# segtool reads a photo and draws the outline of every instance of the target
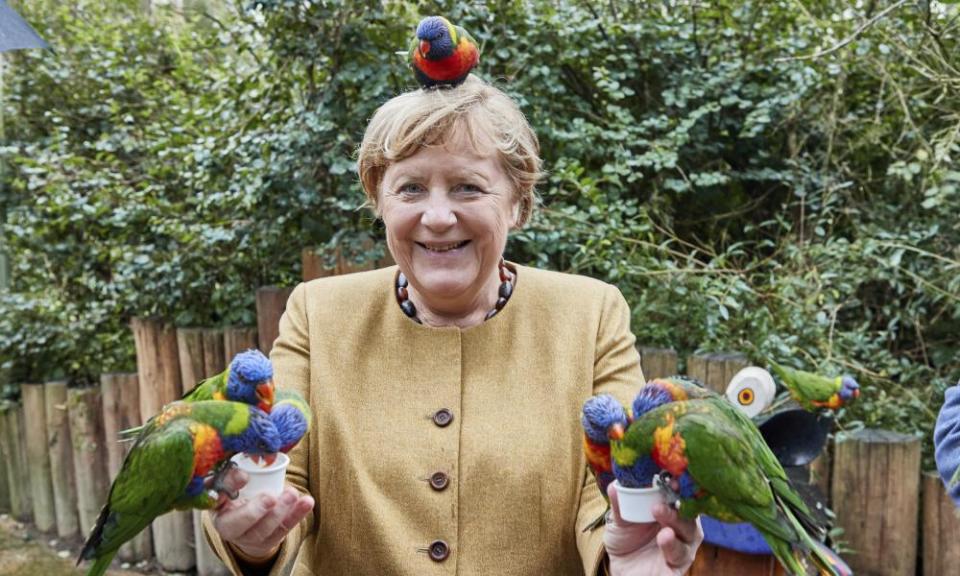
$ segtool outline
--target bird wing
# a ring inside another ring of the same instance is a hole
[[[102,512],[91,538],[99,531],[99,543],[95,544],[98,551],[115,550],[126,541],[132,538],[157,517],[171,510],[175,501],[183,495],[192,477],[194,462],[193,437],[188,428],[189,419],[177,419],[164,426],[154,426],[140,437],[126,459],[110,490],[107,504]]]
[[[223,372],[202,380],[193,388],[182,396],[181,400],[192,402],[214,399],[214,392],[222,389],[227,371]]]

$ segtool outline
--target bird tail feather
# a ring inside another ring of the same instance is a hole
[[[102,556],[97,558],[93,564],[88,569],[86,576],[103,576],[109,567],[116,552],[117,551],[112,551]]]
[[[798,520],[790,506],[782,505],[782,509],[800,537],[800,542],[793,550],[792,556],[805,565],[807,558],[816,565],[818,571],[821,576],[853,576],[853,572],[849,567],[837,554],[824,544],[813,537],[805,528],[802,522]]]

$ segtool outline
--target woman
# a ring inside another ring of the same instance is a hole
[[[371,120],[359,152],[359,172],[369,203],[383,221],[395,267],[300,284],[290,298],[272,354],[278,386],[299,389],[315,409],[315,428],[292,454],[288,488],[281,497],[229,502],[209,517],[206,528],[217,551],[236,573],[277,573],[295,557],[294,576],[340,574],[596,574],[607,557],[612,574],[681,574],[689,565],[703,535],[695,522],[681,521],[664,507],[653,524],[625,524],[615,512],[605,528],[583,531],[606,508],[593,480],[585,470],[578,413],[586,397],[604,391],[628,401],[642,381],[626,303],[617,288],[592,279],[521,267],[501,261],[509,230],[525,225],[534,207],[534,185],[541,175],[538,142],[515,103],[500,91],[472,77],[455,89],[408,92],[384,104]]]

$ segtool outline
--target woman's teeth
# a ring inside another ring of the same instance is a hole
[[[462,241],[460,242],[442,245],[433,245],[421,244],[424,248],[430,251],[435,252],[446,252],[466,245],[469,241]]]

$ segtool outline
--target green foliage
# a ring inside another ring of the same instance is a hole
[[[270,0],[235,6],[189,3],[184,13],[142,12],[138,1],[60,3],[42,0],[21,8],[55,50],[16,53],[6,89],[2,236],[12,259],[13,285],[0,299],[0,355],[24,378],[44,378],[53,365],[79,379],[131,360],[126,323],[131,315],[164,314],[182,324],[249,323],[255,286],[296,281],[301,247],[340,246],[358,260],[382,254],[362,248],[380,235],[363,203],[352,158],[367,120],[382,102],[415,84],[400,55],[418,18],[440,12],[469,30],[484,50],[478,73],[517,97],[539,135],[549,176],[540,188],[543,207],[529,227],[513,236],[508,251],[513,260],[600,277],[618,285],[632,306],[639,341],[679,349],[737,349],[814,370],[855,373],[866,392],[842,419],[845,426],[881,426],[928,435],[945,387],[957,378],[960,317],[960,195],[958,91],[960,79],[949,55],[957,53],[958,8],[937,3],[904,3],[882,17],[874,3],[860,9],[841,2],[559,2],[427,3]]]

